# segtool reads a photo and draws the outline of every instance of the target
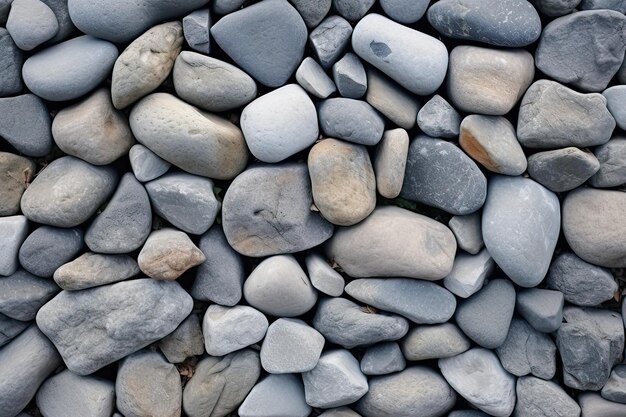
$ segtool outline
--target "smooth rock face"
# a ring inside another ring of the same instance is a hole
[[[252,154],[258,159],[264,162],[273,163],[279,162],[312,145],[317,139],[319,134],[317,114],[313,103],[307,94],[299,85],[291,84],[259,97],[243,109],[241,116],[241,128],[247,144]]]
[[[0,314],[0,347],[5,345],[21,333],[28,327],[30,323],[17,320],[11,318],[3,314]]]
[[[626,219],[620,214],[626,202],[626,193],[620,191],[598,190],[587,188],[582,188],[568,194],[563,204],[563,231],[568,244],[579,257],[586,261],[600,266],[620,268],[626,267],[626,241],[624,233],[626,229]]]
[[[89,374],[171,333],[191,312],[193,305],[192,299],[177,283],[145,279],[140,279],[74,292],[64,291],[40,309],[37,315],[37,325],[56,346],[69,369],[76,374],[83,375]],[[103,327],[99,324],[103,320],[107,322],[107,328]],[[143,331],[136,332],[139,325]]]
[[[132,170],[136,178],[141,182],[145,182],[150,181],[166,173],[169,169],[171,165],[169,162],[165,161],[141,144],[134,144],[129,151],[129,158]]]
[[[311,2],[307,0],[290,0],[290,2],[299,12],[306,24],[308,28],[312,28],[318,25],[327,14],[331,8],[332,0],[320,0],[315,2]]]
[[[20,270],[8,276],[0,278],[0,313],[17,320],[24,321],[29,321],[34,319],[38,310],[59,292],[59,288],[49,279],[37,277],[23,270]]]
[[[199,356],[205,353],[202,331],[198,315],[192,313],[170,334],[159,341],[158,346],[161,351],[170,363],[180,363],[189,357],[194,356]]]
[[[348,52],[337,62],[332,67],[333,78],[341,96],[354,99],[361,98],[365,93],[368,88],[367,80],[367,76],[363,65],[359,59],[355,54]]]
[[[483,249],[479,254],[475,255],[459,252],[455,258],[452,270],[449,275],[445,277],[443,283],[446,289],[458,296],[462,298],[467,298],[481,289],[486,278],[491,275],[495,267],[495,263],[486,249]]]
[[[623,130],[626,130],[626,110],[623,105],[624,100],[626,100],[626,85],[619,85],[607,89],[602,92],[602,94],[607,100],[607,107],[616,121],[617,125]]]
[[[328,264],[328,262],[319,255],[314,253],[307,256],[305,259],[306,268],[312,284],[317,290],[331,296],[339,296],[343,293],[345,284],[344,278]]]
[[[275,374],[309,372],[317,365],[325,342],[324,338],[319,332],[302,321],[296,319],[280,318],[269,326],[261,347],[260,355],[262,367],[268,372]],[[314,406],[308,399],[307,404]],[[305,391],[306,389],[306,378],[305,380]]]
[[[360,362],[360,368],[364,375],[383,375],[404,370],[406,366],[406,362],[398,343],[394,342],[383,342],[367,348]]]
[[[375,0],[333,0],[333,6],[338,12],[340,14],[348,20],[351,21],[358,21],[364,17],[367,12],[372,6],[375,2]]]
[[[354,30],[352,38],[352,46],[357,55],[386,74],[408,90],[419,95],[430,95],[439,88],[445,77],[448,64],[448,56],[447,51],[443,43],[432,37],[397,23],[387,18],[377,14],[369,14],[359,21]]]
[[[384,197],[393,199],[398,196],[401,192],[405,171],[409,145],[409,138],[406,131],[398,128],[386,131],[382,139],[377,148],[376,155],[374,161],[374,168],[376,175],[376,184],[378,192]]]
[[[14,42],[9,33],[6,29],[0,27],[0,69],[3,75],[0,81],[0,96],[5,97],[17,94],[22,90],[23,84],[21,76],[21,72],[23,61],[23,57],[22,53]]]
[[[533,5],[541,12],[546,15],[551,17],[556,16],[562,16],[571,13],[581,2],[581,0],[530,0]]]
[[[533,80],[534,74],[534,63],[532,55],[523,49],[507,50],[501,50],[472,46],[457,46],[450,54],[450,61],[447,86],[447,91],[451,102],[457,109],[470,113],[476,113],[488,115],[505,115],[515,106]],[[488,4],[497,4],[501,2],[493,1]]]
[[[404,198],[422,203],[438,208],[455,215],[464,215],[472,213],[480,209],[485,201],[487,190],[487,180],[478,167],[465,153],[452,143],[442,140],[421,135],[410,142],[407,162],[402,190],[400,196]]]
[[[357,411],[364,417],[409,417],[416,416],[431,417],[442,416],[454,406],[457,397],[455,392],[441,376],[441,375],[430,368],[419,366],[412,366],[401,372],[390,375],[371,378],[369,382],[369,390],[356,406]]]
[[[596,174],[589,179],[589,184],[595,187],[612,187],[619,186],[626,183],[626,137],[615,137],[606,144],[599,146],[594,149],[594,154],[600,163],[600,167]]]
[[[42,277],[52,277],[56,269],[75,258],[83,247],[83,233],[81,229],[76,229],[56,228],[48,226],[42,226],[30,234],[26,239],[20,248],[19,255],[19,260],[22,267],[32,274]]]
[[[13,146],[16,150],[28,156],[37,157],[41,157],[49,153],[52,148],[51,122],[48,110],[44,102],[38,97],[33,94],[26,94],[8,98],[0,98],[0,136]]]
[[[314,54],[321,65],[324,69],[328,69],[340,58],[350,41],[353,30],[349,22],[339,16],[332,15],[326,18],[309,34],[309,42]]]
[[[516,311],[532,326],[537,330],[544,333],[551,333],[557,330],[560,326],[562,321],[564,300],[563,294],[559,291],[535,288],[529,288],[518,292],[516,300]]]
[[[321,417],[360,417],[362,416],[349,408],[344,406],[344,407],[329,409],[320,414]]]
[[[311,411],[311,407],[306,403],[303,383],[298,375],[290,374],[284,374],[276,375],[270,374],[254,386],[239,408],[238,413],[239,417],[280,416],[307,417]]]
[[[525,287],[533,287],[540,283],[546,275],[559,235],[561,217],[559,200],[556,195],[534,181],[521,177],[512,177],[498,176],[490,178],[488,194],[482,217],[482,232],[486,247],[493,259],[509,278],[519,285]]]
[[[368,103],[377,110],[394,123],[405,129],[410,129],[414,127],[416,123],[416,117],[421,105],[414,95],[380,72],[368,66],[366,70],[368,84],[365,98]]]
[[[626,365],[616,365],[611,372],[609,379],[602,389],[601,392],[602,397],[610,401],[618,402],[623,404],[626,403]]]
[[[384,129],[384,119],[367,103],[363,101],[345,98],[333,98],[322,101],[318,108],[319,119],[322,130],[327,136],[345,140],[359,144],[366,145],[374,145],[378,143],[382,137]]]
[[[529,376],[517,379],[516,392],[518,401],[513,415],[520,417],[536,417],[565,415],[575,417],[579,417],[581,411],[579,405],[557,384],[553,382]]]
[[[419,127],[426,135],[437,138],[452,138],[459,135],[462,118],[456,110],[442,97],[438,95],[434,95],[419,111],[417,115],[417,123]]]
[[[551,151],[538,152],[532,155],[528,158],[528,171],[530,176],[538,182],[555,192],[562,192],[571,190],[581,185],[598,171],[600,167],[600,163],[592,153],[583,151],[574,147],[570,147]]]
[[[589,392],[585,392],[578,395],[578,401],[582,411],[582,416],[587,417],[595,416],[602,417],[618,417],[626,413],[626,404],[621,404],[606,400],[596,393]]]
[[[264,85],[271,87],[277,87],[283,85],[290,77],[299,65],[304,52],[307,36],[307,28],[299,13],[285,0],[268,0],[229,14],[220,20],[211,28],[211,34],[219,46],[245,71]]]
[[[178,230],[169,228],[162,229],[153,231],[148,237],[138,256],[137,261],[140,268],[147,276],[159,280],[175,280],[186,271],[191,268],[200,264],[206,260],[205,255],[195,245],[186,234]]]
[[[210,36],[211,18],[208,7],[196,10],[184,17],[182,21],[184,36],[186,41],[192,49],[207,55],[210,53]]]
[[[56,43],[67,39],[74,31],[75,27],[70,17],[67,2],[63,0],[42,0],[54,13],[59,26],[57,33],[48,43]]]
[[[204,338],[204,345],[208,354],[212,356],[222,356],[244,348],[259,342],[265,336],[268,326],[268,321],[264,314],[251,307],[238,305],[233,307],[225,307],[215,304],[209,306],[203,318],[203,327],[202,331]]]
[[[494,416],[503,417],[509,416],[512,412],[516,403],[515,384],[515,378],[503,369],[496,355],[491,351],[481,348],[474,348],[466,352],[453,357],[439,360],[439,367],[446,381],[462,396],[474,406]]]
[[[321,98],[325,98],[337,90],[336,89],[335,85],[328,75],[327,75],[322,67],[311,57],[307,57],[301,63],[296,72],[296,80],[307,92],[316,97]]]
[[[448,223],[448,226],[455,235],[459,248],[471,254],[478,254],[478,253],[484,245],[482,234],[482,212],[476,212],[472,214],[463,216],[453,216]]]
[[[11,7],[6,24],[6,27],[17,46],[22,50],[29,51],[55,36],[59,27],[57,20],[53,11],[44,3],[38,0],[16,0],[11,3]]]
[[[328,257],[340,265],[347,274],[354,278],[364,277],[391,276],[415,278],[427,280],[438,280],[448,275],[452,267],[456,248],[456,243],[453,235],[447,227],[427,217],[393,206],[378,207],[362,222],[354,226],[338,229],[325,247]]]
[[[420,19],[425,13],[431,0],[380,0],[380,4],[386,14],[394,20],[400,23],[407,24],[414,23]]]
[[[231,183],[224,198],[222,208],[222,223],[226,237],[233,248],[243,255],[257,257],[303,251],[318,245],[330,238],[333,232],[333,225],[322,218],[318,213],[311,211],[313,200],[308,172],[305,164],[284,164],[252,167],[248,169]]]
[[[108,76],[118,55],[118,49],[113,43],[87,35],[77,37],[45,49],[33,55],[25,61],[22,71],[24,81],[29,90],[41,98],[52,101],[62,101],[74,99],[82,96],[92,90]]]
[[[0,218],[0,276],[7,276],[13,274],[17,269],[19,265],[18,257],[20,248],[28,235],[28,221],[26,217],[21,215],[5,217]]]
[[[463,334],[457,326],[451,323],[445,323],[443,324],[428,326],[418,326],[411,329],[407,335],[401,342],[402,353],[407,360],[416,361],[452,357],[464,352],[470,348],[471,344],[470,340]]]
[[[626,41],[623,34],[623,29],[626,24],[626,18],[623,13],[610,10],[594,10],[579,12],[558,18],[546,25],[542,33],[535,55],[537,68],[550,77],[560,82],[570,84],[584,91],[590,91],[599,92],[603,90],[618,70],[624,59],[624,53],[626,49]]]
[[[124,280],[139,274],[140,270],[135,260],[130,255],[105,255],[87,252],[70,262],[64,264],[54,271],[54,281],[62,288],[66,290],[79,290],[112,283]]]
[[[34,162],[27,158],[6,152],[0,152],[0,216],[10,216],[18,213],[20,209],[20,200],[28,184],[31,182],[36,170],[36,166]]]

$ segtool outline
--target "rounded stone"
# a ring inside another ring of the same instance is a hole
[[[139,274],[140,270],[135,259],[128,255],[104,255],[87,252],[70,262],[64,264],[54,271],[53,279],[62,288],[66,290],[79,290],[112,283],[128,279]]]
[[[318,98],[324,99],[337,90],[335,84],[320,65],[312,57],[307,57],[301,63],[296,72],[296,80],[308,93]]]
[[[25,94],[13,97],[0,98],[0,138],[4,139],[18,151],[26,156],[42,157],[51,152],[53,143],[51,132],[51,119],[47,106],[40,98],[33,94]]]
[[[364,145],[375,145],[381,140],[385,125],[384,119],[367,103],[363,101],[346,98],[333,98],[322,101],[318,106],[318,112],[320,125],[325,135],[331,137],[345,140],[351,142]]]
[[[608,142],[595,148],[594,153],[600,164],[599,170],[589,179],[588,183],[595,187],[612,187],[619,186],[626,183],[626,136],[619,136],[612,139]]]
[[[397,342],[392,341],[376,344],[367,348],[364,353],[360,363],[360,368],[364,375],[384,375],[404,370],[406,367],[406,362],[400,347]]]
[[[34,319],[38,311],[43,306],[51,300],[60,290],[52,280],[35,276],[19,268],[16,272],[9,274],[4,274],[0,279],[0,314],[4,315],[16,320],[25,321],[30,321]]]
[[[67,262],[71,261],[80,252],[84,245],[83,238],[83,233],[81,229],[76,229],[58,228],[47,226],[41,226],[30,234],[26,239],[20,248],[19,255],[19,260],[22,267],[33,274],[43,277],[52,277],[56,269],[60,267]]]
[[[315,2],[311,2],[308,0],[290,0],[290,2],[299,12],[306,24],[308,28],[313,28],[318,25],[323,18],[327,15],[331,8],[332,0],[319,0]],[[225,0],[216,0],[220,2]]]
[[[175,280],[187,270],[202,263],[206,258],[204,254],[199,250],[185,233],[175,229],[166,228],[154,231],[148,237],[138,256],[137,261],[140,268],[147,276],[159,280]]]
[[[379,2],[384,12],[392,19],[400,23],[407,24],[414,23],[421,19],[426,12],[430,2],[430,0],[380,0]]]
[[[7,276],[15,273],[19,266],[18,256],[20,247],[28,235],[28,231],[29,227],[28,220],[24,215],[15,215],[14,216],[0,217],[0,276]]]
[[[565,15],[571,13],[581,2],[581,0],[530,0],[533,5],[542,13],[547,16],[554,17]]]
[[[237,414],[241,417],[276,416],[305,417],[309,416],[312,410],[305,400],[304,387],[300,376],[293,374],[270,374],[263,379],[254,386],[237,411]]]
[[[260,352],[261,364],[266,371],[274,374],[310,372],[318,363],[325,341],[324,337],[316,330],[299,319],[279,318],[268,327]]]
[[[343,97],[355,99],[361,98],[366,92],[368,88],[367,75],[364,67],[360,60],[354,53],[348,52],[338,61],[333,65],[332,70],[333,78],[337,87],[339,94]]]
[[[212,356],[223,356],[232,352],[245,348],[262,340],[266,334],[268,327],[268,321],[264,314],[253,308],[248,306],[238,305],[231,307],[224,307],[217,304],[214,304],[209,306],[204,316],[202,324],[202,333],[204,337],[204,346],[208,354]]]
[[[0,28],[0,68],[2,68],[3,76],[0,80],[0,96],[4,97],[19,94],[23,87],[21,72],[23,61],[23,56],[22,52],[13,41],[8,31],[4,28]],[[4,7],[10,7],[11,0],[7,6],[6,3]],[[3,8],[0,5],[0,10]],[[0,22],[3,20],[0,17]]]
[[[407,132],[403,129],[397,128],[385,132],[382,139],[377,148],[376,155],[374,161],[374,168],[376,176],[376,186],[379,194],[386,198],[392,199],[396,197],[400,194],[403,183],[406,165],[409,146],[409,138]]]
[[[345,283],[343,276],[329,265],[326,259],[316,253],[312,253],[305,258],[306,269],[312,284],[316,289],[328,295],[336,297],[343,294]]]
[[[196,10],[187,15],[182,19],[183,31],[186,42],[194,50],[206,54],[210,54],[210,28],[212,24],[211,15],[207,6]]]
[[[27,158],[7,152],[0,152],[0,216],[10,216],[18,213],[20,209],[20,200],[25,190],[32,180],[37,168],[34,162]]]
[[[379,71],[369,66],[366,68],[367,80],[367,89],[365,97],[366,101],[388,119],[400,127],[408,130],[413,128],[416,123],[416,118],[421,105],[414,95],[399,85],[394,81]]]
[[[461,116],[444,98],[439,95],[434,95],[419,111],[417,115],[417,124],[422,131],[429,136],[439,138],[453,138],[459,135],[460,127],[462,120]]]
[[[158,342],[158,346],[161,351],[169,362],[173,364],[184,362],[188,358],[203,355],[205,351],[204,346],[200,321],[197,315],[192,313],[171,333]]]
[[[130,149],[128,154],[131,167],[136,178],[141,182],[147,182],[159,177],[167,172],[172,164],[162,159],[147,148],[140,144],[135,144]]]
[[[616,121],[617,125],[623,130],[626,130],[626,109],[623,104],[626,100],[626,85],[619,85],[603,90],[602,94],[607,100],[607,107]]]
[[[562,192],[571,190],[581,185],[588,179],[594,175],[600,168],[600,163],[594,155],[590,152],[586,152],[574,147],[569,147],[555,150],[539,152],[532,155],[528,158],[528,172],[531,178],[543,185],[554,192]]]
[[[39,0],[16,0],[11,2],[11,7],[6,24],[6,27],[17,46],[22,50],[29,51],[55,36],[59,28],[59,24],[53,11],[43,2]]]
[[[364,17],[369,9],[372,7],[376,0],[333,0],[332,2],[335,9],[341,15],[348,20],[353,22],[358,21]]]
[[[405,358],[410,361],[419,361],[451,357],[455,356],[468,350],[471,346],[471,342],[456,325],[449,323],[443,323],[443,324],[427,326],[417,326],[411,329],[401,343],[402,352]]]

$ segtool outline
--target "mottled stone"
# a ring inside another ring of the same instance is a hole
[[[212,11],[218,14],[223,15],[228,14],[236,10],[241,8],[245,0],[215,0],[211,2]]]
[[[309,29],[317,26],[330,10],[332,4],[332,0],[320,0],[313,2],[306,0],[290,0],[290,2],[299,12]]]
[[[589,179],[588,183],[595,187],[612,187],[619,186],[626,183],[626,137],[619,136],[612,139],[608,142],[595,148],[594,153],[600,164],[599,170]]]
[[[523,289],[517,293],[516,304],[516,311],[532,326],[538,331],[545,333],[551,333],[557,330],[561,324],[563,315],[564,295],[559,291],[535,288]]]
[[[421,105],[414,95],[380,72],[368,66],[366,70],[368,84],[365,98],[368,103],[377,110],[394,123],[405,129],[410,129],[414,127],[416,123],[416,118]]]
[[[128,279],[139,274],[140,270],[135,259],[128,255],[105,255],[87,252],[74,260],[59,267],[54,273],[54,281],[62,288],[66,290],[79,290],[112,283]]]
[[[400,347],[397,342],[383,342],[367,348],[361,360],[360,365],[361,372],[366,375],[384,375],[404,370],[406,366],[406,362]]]
[[[270,374],[255,385],[241,405],[238,410],[238,416],[243,417],[274,416],[307,417],[311,412],[311,407],[306,403],[303,383],[299,375],[289,374]]]
[[[7,141],[11,145],[20,153],[28,156],[37,157],[41,157],[48,154],[52,150],[51,119],[46,104],[38,97],[33,94],[25,94],[14,97],[6,98],[0,98],[0,137]]]
[[[16,0],[12,2],[6,25],[6,28],[14,41],[19,48],[26,51],[30,51],[55,36],[59,28],[59,24],[53,11],[46,4],[39,0]]]
[[[41,226],[30,234],[22,244],[19,251],[19,260],[22,267],[32,274],[42,277],[52,277],[55,271],[64,264],[70,261],[76,257],[84,246],[82,230],[75,228],[71,229],[65,228],[58,228],[47,226]]]
[[[368,88],[367,77],[364,66],[355,54],[348,52],[337,62],[332,67],[332,72],[334,80],[340,95],[347,98],[357,99],[362,97]]]
[[[150,277],[159,280],[175,280],[186,271],[191,268],[200,264],[206,260],[205,256],[195,245],[185,233],[175,229],[165,228],[164,229],[156,230],[149,235],[138,256],[137,260],[141,271]]]
[[[308,372],[317,366],[325,341],[324,337],[319,332],[302,321],[297,319],[279,318],[268,327],[260,352],[261,364],[267,372],[275,374]],[[307,398],[307,404],[314,406]],[[305,380],[305,390],[307,385]]]
[[[537,417],[564,416],[579,417],[581,411],[579,405],[556,383],[529,376],[518,378],[516,387],[517,401],[514,413],[515,417]]]
[[[464,298],[469,297],[481,289],[486,278],[489,277],[495,268],[495,263],[486,249],[483,249],[478,255],[471,255],[460,251],[455,258],[452,270],[449,275],[444,278],[443,283],[448,290],[459,297]]]
[[[308,275],[313,286],[319,291],[331,296],[339,296],[343,293],[345,284],[344,278],[328,264],[326,260],[316,253],[312,253],[305,258],[305,262]]]
[[[555,150],[539,152],[532,155],[528,158],[528,174],[535,180],[554,192],[562,192],[571,190],[581,185],[598,171],[600,167],[600,163],[594,155],[590,152],[586,152],[574,147],[569,147]]]
[[[212,23],[210,13],[208,8],[202,8],[194,11],[183,18],[182,23],[184,36],[187,43],[194,50],[208,55],[210,52],[210,28]]]
[[[469,215],[461,216],[454,216],[448,221],[448,226],[454,234],[459,248],[471,254],[476,254],[481,250],[484,245],[482,234],[482,213],[479,211]]]
[[[15,216],[0,217],[0,276],[7,276],[15,273],[19,265],[19,250],[28,235],[28,221],[26,217],[21,215],[13,215]]]
[[[309,42],[314,54],[321,65],[325,69],[329,69],[340,57],[344,52],[350,41],[353,30],[349,22],[339,16],[333,15],[325,18],[309,35]]]
[[[610,401],[618,402],[623,404],[626,403],[626,365],[616,365],[612,370],[608,380],[602,389],[601,392],[602,397]]]
[[[376,155],[374,161],[374,170],[376,174],[376,186],[379,193],[384,197],[392,199],[398,196],[401,192],[405,171],[409,145],[409,138],[407,133],[404,129],[396,128],[397,129],[388,130],[384,133],[382,139],[377,148]]]
[[[417,115],[417,124],[422,131],[429,136],[437,138],[452,138],[459,135],[462,118],[458,112],[442,97],[436,94],[420,109]]]
[[[49,279],[37,277],[23,270],[18,270],[14,273],[5,277],[0,277],[0,313],[17,320],[24,321],[29,321],[34,319],[39,309],[43,306],[59,292],[59,287]]]
[[[572,12],[582,0],[530,0],[531,3],[541,12],[547,16],[556,17],[568,14]]]
[[[205,352],[202,332],[199,317],[195,314],[191,314],[171,333],[158,342],[158,347],[170,363],[180,363],[189,357],[202,355]]]
[[[392,19],[400,23],[407,24],[414,23],[421,19],[424,14],[425,14],[431,0],[380,0],[380,4],[384,12]]]
[[[324,99],[337,90],[336,89],[335,85],[331,79],[320,65],[312,57],[306,57],[299,66],[296,72],[296,79],[300,86],[306,90],[310,94],[316,97]]]
[[[130,148],[129,157],[131,167],[136,178],[141,182],[145,182],[150,181],[166,173],[172,164],[162,159],[147,148],[140,144],[135,144]]]
[[[20,200],[26,188],[33,179],[36,169],[35,163],[31,160],[21,156],[6,152],[0,152],[0,216],[9,216],[17,214],[20,209]]]
[[[238,305],[231,307],[224,307],[213,303],[207,310],[204,316],[202,326],[202,333],[204,337],[204,346],[208,354],[212,356],[222,356],[255,344],[263,339],[268,328],[268,321],[264,314],[254,308],[247,306]]]
[[[23,62],[23,55],[11,37],[8,31],[4,28],[0,28],[0,70],[3,75],[0,79],[0,97],[5,97],[17,94],[23,89],[23,83],[21,73]],[[0,10],[2,9],[5,5],[1,5]],[[12,0],[9,1],[9,8]]]
[[[384,119],[367,103],[363,101],[345,98],[334,98],[325,100],[318,105],[318,110],[319,122],[323,132],[327,136],[345,140],[359,144],[366,145],[375,145],[381,140],[384,129]]]
[[[417,326],[411,329],[405,338],[402,339],[401,344],[402,352],[407,360],[412,361],[421,361],[425,360],[452,357],[464,352],[470,348],[471,344],[470,340],[465,336],[457,326],[451,323],[444,323],[444,324],[425,326]]]

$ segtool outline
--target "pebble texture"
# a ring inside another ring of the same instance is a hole
[[[9,216],[17,214],[20,209],[20,204],[21,198],[27,186],[32,180],[36,170],[36,166],[34,162],[27,158],[6,152],[0,152],[0,216]]]
[[[205,255],[195,245],[190,239],[188,235],[178,230],[169,228],[166,228],[154,231],[149,235],[138,256],[137,261],[141,271],[150,277],[159,280],[175,280],[186,271],[191,268],[200,264],[206,260]]]
[[[59,267],[75,258],[80,252],[83,247],[83,232],[79,229],[72,229],[56,228],[48,226],[41,226],[28,236],[20,248],[19,255],[19,262],[22,267],[33,274],[42,277],[51,277]]]
[[[40,157],[50,152],[52,145],[52,136],[50,133],[51,122],[49,113],[45,104],[40,98],[33,94],[25,94],[14,97],[0,99],[0,136],[19,151],[27,156]]]
[[[269,325],[261,348],[260,357],[262,366],[267,372],[275,374],[307,372],[313,370],[318,364],[325,340],[319,332],[302,321],[297,319],[281,318]],[[310,401],[306,401],[309,405],[316,406]],[[305,378],[305,391],[307,386]]]

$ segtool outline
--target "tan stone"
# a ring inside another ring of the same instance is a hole
[[[154,279],[175,280],[186,271],[191,268],[200,264],[206,260],[205,255],[198,249],[184,232],[172,229],[161,229],[151,233],[138,256],[138,263],[142,272]]]

